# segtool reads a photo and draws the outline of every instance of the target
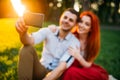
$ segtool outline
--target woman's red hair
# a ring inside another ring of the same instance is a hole
[[[93,12],[89,11],[85,11],[80,14],[80,18],[81,18],[86,15],[90,17],[91,19],[91,30],[88,34],[87,43],[87,45],[85,49],[85,56],[84,56],[87,61],[94,61],[94,60],[98,54],[99,53],[100,45],[100,32],[99,19],[98,18]],[[78,35],[77,29],[79,28],[75,27],[74,27],[72,31],[73,33],[74,34],[75,34],[78,39],[79,37],[78,38],[79,34]]]

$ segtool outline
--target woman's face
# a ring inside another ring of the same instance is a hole
[[[78,24],[78,33],[81,34],[88,34],[90,32],[91,28],[91,18],[88,16],[86,15],[82,17],[80,22]]]

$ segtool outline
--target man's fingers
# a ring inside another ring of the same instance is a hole
[[[24,26],[25,26],[25,22],[23,17],[21,17],[21,22],[23,25]]]
[[[21,34],[27,31],[28,27],[28,26],[25,25],[23,18],[19,18],[16,23],[15,25],[16,27],[17,32],[19,32]]]

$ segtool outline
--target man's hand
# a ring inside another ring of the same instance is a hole
[[[17,31],[19,34],[21,42],[25,45],[33,45],[34,44],[34,40],[28,33],[27,35],[28,26],[26,26],[23,18],[22,17],[18,19],[15,26]]]
[[[66,70],[67,66],[66,62],[60,62],[60,63],[57,68],[56,68],[52,71],[49,73],[48,74],[43,80],[55,80],[59,78],[65,70]]]
[[[26,26],[23,18],[22,17],[18,19],[15,25],[16,29],[17,32],[21,35],[26,34],[28,29],[28,26]]]

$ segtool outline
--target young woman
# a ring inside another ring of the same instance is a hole
[[[81,46],[79,50],[79,48],[75,49],[71,47],[69,47],[69,52],[75,59],[75,60],[71,67],[69,68],[64,72],[62,80],[108,80],[108,75],[105,69],[104,69],[100,66],[96,64],[94,64],[94,61],[99,53],[100,45],[100,33],[99,20],[98,18],[93,12],[89,11],[85,11],[80,14],[80,21],[77,26],[73,28],[72,33],[77,37],[81,44],[80,46]]]

